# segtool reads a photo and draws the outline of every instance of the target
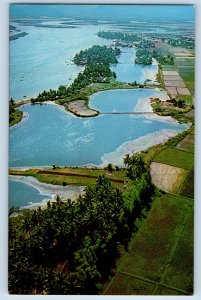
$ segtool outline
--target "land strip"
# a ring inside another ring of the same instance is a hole
[[[44,170],[38,169],[30,169],[26,170],[14,169],[10,169],[9,172],[10,175],[25,176],[30,176],[34,177],[40,181],[40,182],[53,184],[58,185],[76,185],[85,186],[88,184],[95,184],[96,180],[99,175],[104,175],[115,185],[122,186],[126,183],[128,185],[130,184],[126,175],[126,171],[121,169],[117,171],[113,170],[109,172],[107,169],[78,168],[72,168],[68,167],[64,168],[58,167],[51,168],[53,169],[47,168],[42,169]]]

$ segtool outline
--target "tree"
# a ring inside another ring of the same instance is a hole
[[[127,170],[127,174],[130,179],[134,181],[138,181],[141,178],[142,174],[146,172],[146,168],[144,160],[140,154],[136,154],[131,156],[127,155],[125,156],[124,161],[125,166],[126,164]]]
[[[107,169],[109,173],[112,173],[113,169],[113,167],[111,163],[110,162],[107,166]]]

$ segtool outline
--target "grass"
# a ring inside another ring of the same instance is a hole
[[[193,219],[192,215],[188,215],[190,202],[189,198],[167,194],[162,197],[155,200],[146,220],[137,233],[132,237],[127,254],[121,258],[119,272],[121,276],[119,274],[112,280],[105,293],[110,295],[121,294],[139,294],[144,295],[149,294],[164,294],[169,295],[186,294],[176,290],[179,289],[184,290],[189,293],[192,288],[192,281],[187,278],[192,278],[192,243],[190,242],[186,249],[184,243],[189,241],[185,238],[189,236],[191,240],[193,235],[192,227],[189,222],[193,223]],[[183,251],[181,263],[179,260],[179,251]],[[162,284],[164,284],[163,280],[165,277],[165,285],[172,286],[172,290]],[[170,273],[171,269],[175,275],[173,279]],[[185,274],[185,266],[188,266],[188,270]],[[154,283],[158,283],[160,289],[157,288]],[[170,262],[171,268],[167,269]],[[126,279],[125,274],[130,274]],[[189,221],[185,223],[187,216]],[[141,281],[137,279],[135,278],[141,278]]]
[[[182,141],[178,143],[177,148],[177,149],[181,149],[181,150],[189,152],[194,153],[194,134],[188,134]]]
[[[193,232],[194,228],[193,215],[193,208],[191,207],[189,213],[187,217],[187,220],[182,233],[182,239],[180,239],[178,246],[176,250],[168,271],[164,281],[170,285],[176,285],[178,288],[187,290],[190,293],[194,292],[193,291],[193,253],[194,245]]]
[[[33,176],[41,182],[53,184],[58,185],[80,185],[84,186],[90,184],[95,184],[96,180],[99,175],[104,175],[108,178],[112,180],[118,180],[127,181],[128,186],[129,184],[128,178],[126,176],[126,170],[113,171],[112,173],[108,173],[108,171],[104,169],[73,168],[67,167],[63,168],[59,167],[54,168],[56,169],[46,168],[42,170],[49,172],[49,174],[41,174],[41,170],[37,169],[31,169],[23,171],[24,170],[9,170],[9,175],[14,175]],[[124,183],[112,182],[113,186],[123,186]],[[89,178],[94,175],[97,178]],[[53,173],[60,173],[58,175]],[[89,177],[81,177],[84,176],[89,176]]]
[[[155,284],[147,282],[145,282],[136,278],[123,274],[119,273],[121,274],[118,274],[114,281],[109,290],[106,294],[109,295],[150,295],[152,294],[155,287]]]
[[[184,151],[169,147],[167,147],[158,154],[156,156],[154,159],[155,163],[156,162],[162,163],[177,167],[187,169],[192,169],[194,165],[194,155],[191,153],[186,152]]]
[[[23,112],[18,110],[15,110],[11,115],[10,113],[9,120],[9,126],[12,126],[18,123],[22,120],[23,116]]]
[[[194,170],[190,170],[187,175],[183,184],[180,190],[180,194],[183,196],[191,198],[194,198]]]

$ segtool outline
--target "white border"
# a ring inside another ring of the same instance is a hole
[[[8,250],[7,246],[8,212],[8,206],[7,202],[8,192],[8,179],[7,175],[8,165],[8,106],[6,105],[8,97],[8,77],[9,39],[8,41],[9,33],[9,4],[12,3],[44,3],[49,4],[53,3],[74,4],[156,4],[196,4],[196,94],[196,143],[195,147],[196,151],[195,158],[196,165],[195,166],[195,268],[194,291],[194,296],[188,296],[188,300],[193,299],[197,300],[201,298],[201,262],[200,258],[201,254],[201,237],[198,230],[201,228],[201,219],[200,215],[201,211],[201,199],[198,198],[201,193],[201,116],[201,93],[198,80],[201,78],[201,50],[201,0],[195,0],[194,1],[188,0],[183,1],[181,0],[173,1],[163,0],[144,0],[138,1],[132,0],[128,1],[118,0],[120,1],[108,0],[85,0],[66,1],[46,0],[41,1],[39,0],[10,0],[0,0],[0,43],[1,47],[0,54],[0,134],[1,141],[0,148],[0,189],[1,195],[0,204],[0,299],[26,299],[25,296],[8,295],[7,288],[7,280],[8,274],[7,270]],[[61,296],[57,295],[53,296],[35,296],[31,295],[30,298],[36,299],[56,299],[60,298],[73,299],[114,299],[114,296]],[[186,299],[186,296],[118,296],[119,300],[128,298],[137,300],[140,299],[156,299],[160,300],[168,297],[173,300],[178,298],[181,299]]]

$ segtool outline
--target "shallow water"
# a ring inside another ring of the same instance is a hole
[[[72,61],[75,54],[81,50],[87,49],[93,45],[106,45],[111,43],[111,41],[100,38],[95,34],[105,26],[103,25],[100,26],[84,26],[77,28],[44,28],[29,26],[17,26],[20,30],[28,33],[28,35],[24,37],[10,42],[10,97],[12,97],[18,101],[23,99],[37,96],[38,93],[44,90],[55,89],[60,85],[66,85],[72,82],[83,68],[76,66]]]
[[[76,66],[72,61],[76,53],[80,51],[88,48],[94,45],[108,45],[113,44],[111,40],[104,39],[97,36],[98,30],[108,30],[108,26],[103,24],[94,26],[92,25],[86,25],[75,28],[54,28],[26,26],[13,23],[19,30],[29,33],[26,36],[10,42],[10,95],[15,101],[19,101],[33,97],[35,97],[44,90],[56,89],[61,85],[70,85],[77,76],[79,72],[83,70],[83,67]],[[133,48],[122,48],[122,52],[118,59],[119,64],[110,67],[117,75],[117,81],[130,82],[136,81],[143,84],[146,79],[152,80],[157,73],[157,65],[145,66],[134,64],[136,50]]]
[[[9,161],[11,167],[26,166],[46,166],[59,165],[78,166],[90,164],[99,165],[103,163],[103,156],[114,151],[124,143],[128,141],[132,141],[144,136],[164,130],[173,130],[177,132],[185,130],[188,126],[185,124],[180,124],[172,120],[167,123],[167,118],[156,119],[152,118],[148,119],[146,115],[129,115],[125,114],[115,115],[102,115],[92,118],[78,118],[54,105],[26,105],[20,108],[23,111],[28,112],[29,118],[25,123],[15,128],[10,130],[10,156]],[[130,97],[127,89],[123,91],[115,91],[116,94],[120,93],[122,101]],[[147,95],[148,91],[144,90],[140,93],[143,99]],[[111,94],[111,90],[103,93],[99,93],[100,96]],[[136,95],[136,100],[132,103],[138,103]]]
[[[135,62],[136,54],[136,49],[134,48],[121,48],[122,53],[121,54],[118,59],[119,63],[111,68],[116,74],[117,75],[116,80],[118,81],[130,83],[135,81],[138,83],[144,84],[144,82],[148,79],[150,80],[149,83],[153,83],[157,74],[158,68],[157,64],[148,65],[148,66],[133,63]]]
[[[9,207],[16,206],[20,207],[25,206],[29,204],[37,203],[42,201],[42,200],[50,198],[46,195],[41,194],[38,190],[29,185],[22,182],[12,181],[14,180],[9,180]]]
[[[120,113],[127,112],[134,112],[135,109],[138,103],[140,102],[141,107],[143,107],[143,103],[148,102],[147,99],[161,96],[162,94],[163,98],[168,99],[168,96],[164,90],[163,92],[153,89],[120,89],[122,90],[117,89],[119,90],[114,90],[104,91],[97,93],[91,96],[90,99],[89,106],[101,112],[122,112]],[[141,110],[141,112],[150,112],[150,106],[148,103],[148,108],[144,109],[146,110]]]

